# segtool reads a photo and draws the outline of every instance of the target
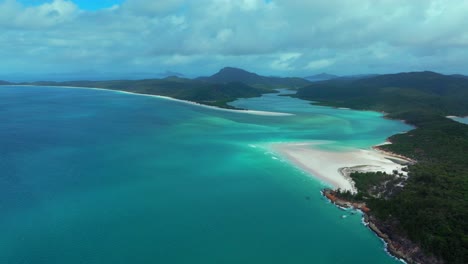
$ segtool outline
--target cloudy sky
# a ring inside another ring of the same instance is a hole
[[[155,75],[167,71],[181,72],[188,76],[209,75],[226,66],[240,67],[266,75],[303,76],[324,72],[342,75],[370,73],[389,73],[407,71],[431,70],[446,73],[457,73],[468,74],[468,0],[330,0],[326,1],[298,0],[95,0],[0,0],[0,78],[18,79],[22,76],[48,76],[52,74],[76,77],[131,76]]]

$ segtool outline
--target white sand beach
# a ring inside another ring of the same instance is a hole
[[[178,99],[166,96],[153,95],[141,94],[120,91],[123,93],[128,93],[130,94],[155,97],[165,99],[179,102],[198,106],[201,107],[212,109],[220,111],[225,111],[239,113],[256,115],[269,116],[290,116],[295,115],[290,113],[274,112],[267,111],[249,110],[230,109],[207,105],[191,101]]]
[[[101,88],[85,87],[63,86],[50,86],[54,88],[81,89],[101,90],[113,92],[128,94],[140,96],[152,97],[174,101],[181,103],[188,104],[211,109],[219,111],[224,111],[237,113],[257,115],[266,116],[292,116],[295,115],[290,113],[274,112],[266,111],[248,110],[230,109],[207,105],[191,101],[178,99],[167,96],[144,94],[131,92],[116,90]],[[37,85],[8,85],[11,86],[22,86],[33,87]]]
[[[374,149],[352,149],[336,151],[320,149],[319,145],[324,143],[318,142],[307,142],[305,143],[277,143],[271,145],[272,150],[299,168],[337,189],[348,190],[352,192],[356,192],[353,182],[344,172],[357,171],[368,171],[370,172],[381,171],[392,174],[395,169],[400,173],[407,174],[402,169],[408,161],[397,157],[386,154]]]

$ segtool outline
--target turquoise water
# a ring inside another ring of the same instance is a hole
[[[394,263],[398,262],[385,253],[383,243],[361,223],[360,216],[341,211],[323,199],[319,192],[324,185],[275,157],[263,147],[264,143],[286,141],[329,140],[332,147],[348,146],[367,147],[383,141],[390,135],[411,128],[400,122],[383,119],[380,114],[315,106],[301,100],[274,95],[240,100],[232,104],[245,108],[295,113],[294,116],[260,116],[213,110],[162,99],[107,91],[42,87],[0,87],[0,263],[255,263]]]
[[[460,123],[467,124],[468,124],[468,117],[450,117],[451,119]]]

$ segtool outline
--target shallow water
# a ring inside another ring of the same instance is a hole
[[[449,117],[449,118],[460,123],[467,124],[468,124],[468,117],[462,117],[453,116]]]
[[[278,158],[263,147],[265,143],[291,141],[330,140],[328,147],[338,149],[344,146],[366,148],[383,141],[392,134],[410,129],[406,124],[381,118],[381,114],[316,106],[297,99],[270,94],[260,98],[242,99],[232,104],[243,108],[294,113],[294,116],[259,116],[213,110],[162,99],[107,91],[42,87],[5,87],[0,87],[0,263],[296,263],[397,263],[383,251],[384,244],[361,223],[360,217],[338,209],[323,199],[319,192],[324,185]]]

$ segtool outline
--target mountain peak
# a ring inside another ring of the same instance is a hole
[[[197,80],[214,83],[227,83],[238,82],[258,87],[267,88],[293,88],[302,87],[311,83],[306,80],[301,78],[292,78],[270,77],[262,76],[239,68],[231,67],[224,67],[215,74],[211,76],[207,77],[201,77],[197,78]]]
[[[229,82],[242,82],[249,83],[253,81],[259,81],[257,80],[262,78],[258,75],[239,68],[229,67],[225,67],[220,70],[220,71],[213,75],[209,77],[211,81],[222,82],[226,83]]]
[[[331,74],[325,73],[319,73],[321,74],[317,74],[310,76],[305,77],[306,80],[313,81],[318,81],[329,80],[334,79],[339,77],[339,76]]]
[[[230,67],[223,67],[218,73],[213,75],[213,76],[219,74],[245,74],[258,76],[257,74],[250,72],[249,72],[245,70],[240,68]]]
[[[227,67],[222,68],[219,72],[234,71],[240,71],[247,72],[247,71],[240,68],[232,67],[227,66]]]

